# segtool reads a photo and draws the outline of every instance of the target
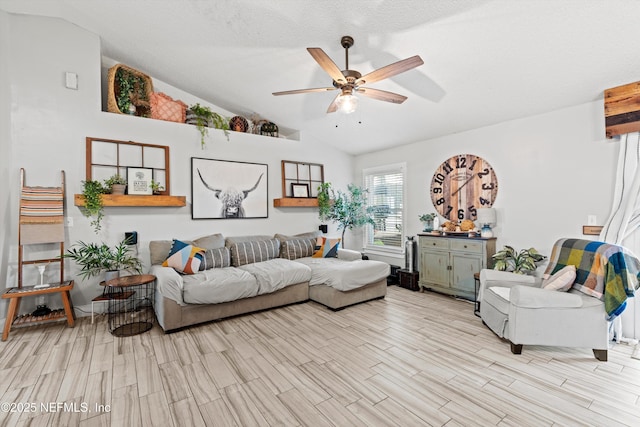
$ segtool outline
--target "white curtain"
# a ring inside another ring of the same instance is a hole
[[[640,133],[636,132],[621,135],[616,179],[612,209],[599,237],[600,241],[625,246],[623,242],[626,238],[631,242],[630,236],[635,233],[640,225]],[[627,300],[628,305],[622,317],[630,316],[634,318],[629,322],[634,330],[638,330],[636,326],[639,319],[635,319],[637,312],[640,308],[636,301]],[[622,331],[622,320],[619,316],[614,322],[616,334],[618,341],[624,333],[628,334],[632,331]],[[634,338],[638,338],[638,332],[634,331]],[[639,255],[633,246],[632,251]],[[639,297],[637,295],[633,300]]]

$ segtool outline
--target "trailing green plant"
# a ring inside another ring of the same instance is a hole
[[[213,126],[214,128],[223,130],[228,142],[229,140],[229,132],[230,128],[229,123],[229,119],[213,111],[208,106],[202,106],[198,103],[188,107],[195,117],[196,121],[196,126],[201,136],[201,145],[203,149],[205,145],[205,137],[208,136],[208,129],[209,125]]]
[[[116,102],[119,110],[127,115],[133,99],[148,101],[146,90],[146,82],[144,78],[120,67],[115,74],[115,79],[119,86],[119,90],[116,95]]]
[[[96,234],[101,230],[101,221],[104,215],[103,210],[103,204],[102,195],[107,193],[107,191],[99,181],[93,180],[89,180],[87,181],[82,181],[83,185],[83,189],[82,194],[84,198],[84,205],[81,211],[85,217],[92,218],[90,225],[93,227]]]
[[[368,190],[349,183],[347,192],[333,189],[330,183],[324,183],[318,187],[319,216],[321,220],[329,220],[338,223],[338,230],[342,230],[342,241],[344,245],[344,235],[347,229],[349,230],[369,224],[374,225],[374,220],[373,215],[374,207],[368,206],[367,199]]]
[[[138,273],[142,273],[142,264],[135,254],[133,254],[128,245],[129,241],[125,238],[113,248],[106,244],[87,243],[80,241],[67,250],[62,256],[73,260],[81,267],[80,276],[86,279],[97,276],[106,271],[114,271],[118,270]]]
[[[329,195],[330,183],[322,183],[317,189],[318,193],[317,198],[319,210],[319,218],[323,223],[329,220],[330,209],[331,207],[331,203]]]
[[[150,187],[151,187],[153,193],[159,193],[164,190],[164,186],[160,184],[160,183],[152,179],[150,183]]]
[[[528,274],[535,271],[538,263],[546,259],[547,257],[541,254],[534,248],[524,249],[517,251],[511,246],[506,245],[503,249],[495,253],[492,257],[495,263],[493,268],[496,270],[512,272],[518,274]]]

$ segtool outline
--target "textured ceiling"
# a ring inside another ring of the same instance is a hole
[[[304,139],[314,139],[355,154],[423,140],[601,99],[604,89],[640,80],[640,55],[636,46],[640,37],[640,1],[630,0],[431,0],[271,0],[0,0],[0,8],[8,12],[61,17],[101,36],[104,55],[144,71],[152,76],[234,112],[248,116],[255,112],[283,127],[300,130]],[[407,102],[397,105],[362,97],[358,111],[350,115],[324,113],[337,92],[315,93],[275,97],[270,94],[275,91],[330,86],[331,80],[304,48],[320,47],[343,69],[345,56],[339,40],[344,35],[354,36],[355,44],[350,50],[350,68],[364,73],[418,53],[426,64],[370,86],[408,96]]]

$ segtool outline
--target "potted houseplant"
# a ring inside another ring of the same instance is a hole
[[[133,254],[128,246],[128,240],[124,239],[113,248],[104,243],[99,244],[80,241],[67,250],[63,257],[74,260],[81,268],[79,275],[86,279],[105,273],[109,273],[105,279],[118,277],[120,271],[125,271],[134,272],[139,274],[142,270],[142,264],[135,254]]]
[[[492,257],[495,263],[493,268],[496,270],[512,272],[518,274],[532,274],[536,269],[538,263],[546,259],[547,257],[541,254],[534,248],[524,249],[517,251],[512,247],[506,245],[503,249],[495,253]]]
[[[200,133],[201,137],[201,145],[203,149],[205,145],[205,137],[208,136],[208,128],[212,127],[223,130],[228,141],[229,139],[229,119],[228,119],[213,111],[208,106],[202,106],[198,103],[190,106],[188,110],[187,109],[186,123],[195,125]]]
[[[104,187],[109,190],[111,194],[124,195],[127,182],[123,177],[118,174],[115,174],[110,177],[104,181]]]
[[[323,221],[330,220],[338,223],[338,230],[342,230],[342,241],[344,246],[344,235],[347,229],[351,229],[369,224],[374,224],[373,211],[373,207],[367,206],[367,190],[349,183],[347,192],[333,190],[330,183],[323,183],[318,188],[319,218]]]
[[[164,191],[164,186],[162,185],[158,182],[152,179],[150,183],[150,186],[154,195],[157,195]]]
[[[419,220],[423,223],[423,232],[429,232],[433,231],[434,227],[433,227],[436,214],[434,213],[431,213],[427,214],[423,214],[419,216]]]
[[[85,217],[92,218],[90,223],[97,235],[101,228],[101,221],[103,217],[103,207],[102,194],[105,194],[107,191],[99,181],[93,180],[88,180],[86,181],[82,181],[83,185],[83,190],[82,194],[84,198],[84,206],[81,211]]]

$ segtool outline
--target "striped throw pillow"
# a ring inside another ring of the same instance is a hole
[[[222,247],[223,248],[211,249],[206,249],[204,253],[204,259],[200,266],[200,271],[215,268],[222,268],[231,266],[230,252],[228,248]]]
[[[276,239],[269,239],[271,240],[252,241],[235,243],[230,246],[231,254],[231,264],[235,267],[247,264],[266,261],[277,257],[279,253],[279,241]]]
[[[311,257],[315,250],[315,238],[301,238],[297,239],[292,239],[282,242],[281,258],[283,258],[291,260],[304,257]]]

